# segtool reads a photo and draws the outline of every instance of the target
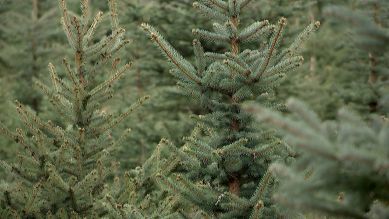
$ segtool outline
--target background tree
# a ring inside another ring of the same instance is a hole
[[[1,87],[0,94],[1,98],[0,105],[1,111],[0,120],[7,124],[7,127],[15,128],[19,125],[16,113],[12,104],[13,100],[17,99],[24,104],[28,105],[38,113],[42,107],[42,95],[33,87],[32,78],[39,78],[44,81],[46,77],[41,77],[42,73],[47,71],[47,60],[51,58],[55,59],[66,54],[69,51],[62,45],[66,40],[61,34],[61,30],[57,13],[56,1],[36,0],[25,1],[16,0],[14,1],[2,1],[0,9],[1,16],[0,27],[0,75]],[[5,138],[0,138],[0,159],[11,161],[16,155],[17,151],[14,143]]]
[[[42,72],[47,69],[47,65],[46,60],[50,57],[60,57],[66,54],[64,48],[66,48],[61,46],[64,41],[57,17],[57,6],[55,1],[37,0],[25,1],[18,0],[14,1],[5,1],[1,7],[5,9],[2,14],[2,19],[0,28],[2,33],[0,59],[3,66],[2,77],[7,77],[7,80],[13,81],[14,80],[19,83],[13,83],[13,90],[15,98],[19,99],[22,103],[27,104],[36,111],[40,108],[41,96],[33,87],[31,82],[33,78],[39,78]]]
[[[275,165],[271,168],[284,178],[279,191],[276,197],[280,202],[296,209],[314,210],[337,216],[356,218],[385,218],[389,216],[388,199],[388,182],[389,170],[387,161],[389,157],[388,148],[388,103],[387,92],[389,88],[388,83],[388,65],[380,60],[388,55],[388,31],[384,22],[376,22],[380,11],[385,11],[389,5],[383,1],[370,1],[368,5],[373,4],[373,11],[356,12],[343,7],[333,7],[325,9],[328,14],[349,26],[352,31],[354,49],[361,54],[369,53],[370,62],[365,62],[365,82],[361,84],[369,88],[373,93],[374,104],[367,102],[365,106],[369,112],[362,111],[362,117],[348,109],[340,110],[336,121],[328,121],[322,122],[317,115],[304,104],[293,99],[289,101],[289,108],[293,114],[289,116],[284,116],[260,107],[258,114],[259,120],[267,122],[271,125],[282,130],[288,143],[298,149],[299,156],[296,163],[290,167],[282,165]],[[353,90],[358,93],[364,90]],[[349,108],[355,108],[349,104]]]
[[[123,169],[133,168],[142,165],[144,161],[148,158],[157,145],[161,138],[168,138],[177,143],[182,143],[182,136],[189,132],[193,126],[189,118],[189,113],[200,110],[194,103],[188,102],[186,98],[180,95],[173,78],[165,76],[169,69],[169,66],[145,36],[143,32],[138,26],[143,22],[148,22],[158,24],[168,33],[168,38],[177,41],[177,45],[182,48],[188,58],[192,56],[188,50],[187,40],[190,39],[191,31],[179,31],[189,26],[192,26],[203,21],[200,19],[195,19],[195,16],[189,12],[190,5],[183,1],[166,1],[161,0],[155,1],[131,1],[118,2],[122,10],[123,20],[126,20],[124,28],[134,30],[127,34],[127,37],[136,43],[131,43],[124,55],[134,61],[133,71],[128,75],[135,80],[122,81],[120,85],[121,91],[115,99],[119,102],[131,102],[146,94],[151,96],[153,100],[139,111],[135,112],[132,123],[127,125],[132,129],[132,133],[126,140],[127,144],[123,145],[118,155],[121,165]],[[132,151],[131,157],[127,154],[125,151]],[[175,21],[175,26],[170,24]]]
[[[361,49],[357,42],[359,33],[355,34],[352,23],[345,25],[339,22],[334,22],[333,15],[326,14],[326,8],[332,5],[338,5],[350,9],[363,9],[371,15],[374,11],[383,15],[385,10],[385,5],[380,6],[378,11],[374,7],[373,1],[352,1],[345,0],[341,1],[300,1],[302,10],[293,10],[292,13],[301,20],[319,19],[322,24],[318,34],[307,42],[302,54],[310,60],[299,71],[287,78],[277,90],[277,96],[282,99],[286,100],[291,95],[303,100],[307,103],[318,113],[320,117],[327,119],[336,119],[337,109],[346,105],[353,110],[366,115],[373,111],[379,97],[369,82],[371,61],[369,57],[369,51]],[[374,26],[374,21],[373,16],[368,15],[372,21],[371,25]],[[294,28],[301,28],[301,24],[296,24]],[[276,12],[280,10],[273,10]]]
[[[300,149],[297,161],[291,168],[283,165],[273,165],[270,169],[283,178],[280,189],[275,197],[279,202],[296,209],[313,210],[334,216],[356,218],[386,218],[389,214],[389,209],[387,205],[389,194],[388,179],[389,175],[388,164],[389,153],[388,148],[389,124],[387,118],[374,117],[367,123],[359,116],[345,109],[339,111],[337,121],[321,122],[317,115],[304,104],[292,99],[288,105],[294,116],[287,117],[264,109],[259,110],[258,118],[282,130],[286,137],[286,141],[291,145]]]

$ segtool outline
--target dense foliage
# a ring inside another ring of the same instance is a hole
[[[389,63],[389,0],[69,0],[0,0],[0,218],[304,218],[389,218]]]

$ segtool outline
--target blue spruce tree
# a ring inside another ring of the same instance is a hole
[[[146,23],[142,25],[153,41],[173,65],[171,72],[177,79],[177,83],[182,92],[197,101],[205,113],[194,117],[199,124],[182,148],[178,148],[164,138],[144,166],[146,172],[153,166],[157,181],[163,189],[179,195],[183,202],[196,206],[210,215],[222,218],[273,218],[281,215],[280,211],[270,198],[276,182],[268,167],[274,160],[283,160],[294,155],[275,135],[252,122],[252,113],[242,109],[243,104],[252,99],[276,109],[282,109],[283,105],[274,100],[273,90],[286,74],[297,68],[304,59],[299,54],[299,47],[320,24],[312,23],[299,35],[295,41],[284,49],[280,49],[287,20],[282,17],[275,26],[266,20],[255,22],[242,28],[241,14],[248,6],[251,0],[202,0],[192,5],[204,15],[213,19],[213,31],[194,29],[193,33],[196,38],[192,43],[195,56],[193,64],[185,59],[152,27]],[[225,48],[206,53],[201,42],[220,45]]]

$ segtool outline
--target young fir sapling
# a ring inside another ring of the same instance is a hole
[[[52,84],[48,86],[38,80],[34,81],[50,101],[56,114],[63,122],[44,121],[31,110],[19,102],[16,103],[18,112],[25,128],[12,132],[2,125],[0,132],[11,138],[22,146],[17,162],[11,163],[1,162],[1,167],[14,177],[14,182],[0,186],[0,207],[2,215],[10,215],[14,218],[91,218],[107,217],[112,218],[125,217],[127,205],[116,204],[107,179],[110,174],[110,164],[114,159],[110,156],[117,146],[121,144],[121,139],[113,139],[111,131],[149,97],[144,97],[117,116],[102,112],[102,108],[113,95],[113,86],[131,66],[131,63],[122,65],[116,53],[130,42],[124,38],[125,31],[119,25],[115,0],[108,0],[110,10],[109,16],[105,16],[102,12],[98,12],[92,20],[90,20],[89,0],[81,0],[81,15],[79,16],[69,11],[65,0],[59,0],[60,10],[62,14],[62,23],[69,45],[73,52],[72,62],[65,58],[63,61],[66,77],[61,78],[54,65],[49,64],[50,75]],[[98,25],[104,18],[110,18],[111,24],[111,33],[100,40],[96,40],[95,32]],[[92,80],[98,74],[106,79],[100,83]],[[109,72],[102,72],[106,66],[113,66]],[[123,136],[127,135],[129,131],[125,131]]]

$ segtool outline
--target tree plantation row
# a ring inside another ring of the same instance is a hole
[[[108,0],[1,0],[0,5],[0,207],[0,218],[40,219],[123,218],[230,218],[271,219],[282,218],[389,219],[389,65],[389,2],[385,0]]]

